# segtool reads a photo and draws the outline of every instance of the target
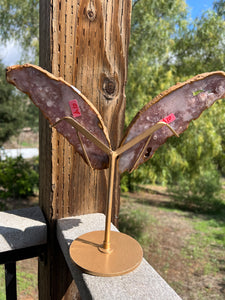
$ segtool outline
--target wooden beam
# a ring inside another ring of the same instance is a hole
[[[67,81],[77,87],[97,108],[101,114],[108,128],[112,145],[114,149],[118,147],[124,127],[125,93],[125,87],[127,75],[127,58],[132,0],[126,0],[45,0],[40,0],[40,65],[57,76],[61,76]],[[48,124],[40,115],[40,204],[49,223],[49,252],[47,266],[40,265],[40,299],[61,299],[70,293],[68,289],[70,282],[67,282],[62,289],[63,276],[68,281],[72,281],[67,272],[60,278],[58,274],[62,274],[63,257],[58,262],[60,269],[56,266],[58,257],[62,256],[59,249],[54,251],[53,247],[58,247],[55,238],[55,220],[63,217],[98,212],[105,213],[108,177],[108,170],[92,171],[74,151],[73,147],[54,129],[50,129]],[[119,175],[117,174],[112,222],[116,222],[119,209]],[[57,294],[57,288],[60,288],[61,292]]]

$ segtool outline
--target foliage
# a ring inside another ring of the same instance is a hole
[[[225,4],[224,0],[216,0],[218,1],[214,1],[214,8],[217,13],[219,16],[223,16],[224,18],[225,14]]]
[[[219,193],[221,189],[220,177],[217,171],[209,169],[199,176],[188,178],[184,177],[184,178],[181,177],[176,185],[170,186],[169,190],[175,201],[179,201],[187,208],[192,210],[204,212],[213,211],[218,211],[224,206],[222,201],[219,196]]]
[[[183,81],[197,74],[225,68],[224,44],[225,40],[224,31],[225,22],[223,17],[222,10],[224,3],[216,0],[214,4],[215,11],[210,11],[203,12],[202,16],[192,21],[188,18],[188,11],[183,1],[156,1],[139,1],[134,2],[133,10],[129,59],[127,94],[127,108],[126,125],[130,122],[131,118],[141,107],[157,94],[179,81]],[[122,187],[132,190],[138,182],[145,183],[158,183],[171,186],[174,193],[181,199],[196,202],[200,201],[206,203],[218,199],[218,192],[221,188],[220,175],[224,173],[225,160],[224,153],[224,126],[223,116],[225,111],[224,104],[220,101],[191,124],[189,128],[179,139],[171,138],[161,147],[157,151],[150,161],[129,175],[125,174],[122,179]]]
[[[129,51],[128,82],[126,90],[127,99],[126,120],[126,125],[144,104],[151,100],[155,96],[174,83],[172,68],[165,69],[164,65],[173,60],[174,37],[187,24],[186,15],[186,6],[185,1],[181,0],[172,1],[156,0],[137,1],[132,12],[131,37]]]
[[[121,210],[119,218],[119,229],[120,231],[133,237],[134,238],[144,246],[144,245],[149,244],[149,237],[147,233],[146,235],[145,229],[148,228],[149,220],[149,215],[144,211],[137,209],[130,210],[124,209],[125,210]]]
[[[5,69],[2,63],[0,61],[0,147],[12,136],[18,134],[22,128],[27,127],[32,127],[33,129],[38,128],[38,110],[30,101],[25,95],[19,92],[11,85],[7,83],[5,76]]]
[[[0,62],[0,147],[10,136],[14,135],[18,132],[21,127],[22,121],[24,116],[23,111],[23,106],[21,102],[20,96],[16,95],[14,88],[6,82],[4,66]]]
[[[14,40],[16,40],[23,49],[22,61],[30,61],[37,64],[38,60],[39,44],[38,40],[39,32],[39,0],[1,0],[0,3],[0,40],[4,43]],[[2,64],[0,64],[0,147],[10,136],[18,133],[19,129],[26,127],[30,127],[34,130],[37,130],[38,126],[38,110],[28,99],[28,97],[18,91],[6,82],[5,77],[5,71]]]
[[[4,43],[16,40],[23,50],[22,61],[35,63],[38,64],[39,48],[39,0],[0,0],[0,40]],[[1,136],[3,123],[5,128],[3,132],[8,131],[3,142],[8,139],[11,134],[15,132],[15,128],[30,127],[34,130],[38,130],[38,110],[28,99],[28,97],[12,88],[2,76],[5,76],[1,65],[0,93],[4,87],[6,91],[5,95],[7,95],[7,104],[3,106],[0,94],[0,110],[4,116],[4,120],[1,114],[0,117],[0,147],[2,143]],[[9,109],[9,98],[14,96],[15,105],[14,106],[15,110]],[[21,117],[19,122],[16,121]]]
[[[176,59],[174,66],[176,71],[176,75],[178,80],[182,80],[192,76],[199,73],[208,72],[218,70],[223,70],[225,66],[225,53],[224,55],[225,38],[224,27],[225,23],[224,19],[220,16],[214,11],[209,10],[203,13],[201,17],[196,19],[187,30],[184,31],[180,36],[175,38],[176,47],[175,51],[175,55]]]
[[[170,173],[170,178],[167,179],[170,186],[170,190],[174,193],[175,198],[185,202],[186,204],[193,203],[203,210],[210,210],[219,209],[222,203],[220,198],[221,184],[221,175],[224,171],[224,162],[223,158],[224,136],[225,125],[220,116],[224,114],[225,108],[221,101],[219,101],[209,110],[204,113],[202,117],[192,123],[188,131],[183,134],[181,138],[181,143],[177,144],[176,143],[175,139],[173,139],[174,145],[178,159],[175,161],[174,168]],[[173,143],[171,143],[169,147],[173,147]],[[174,166],[170,163],[169,163],[170,167]]]
[[[0,196],[4,198],[11,197],[15,198],[18,197],[26,197],[34,194],[34,189],[38,187],[38,177],[37,166],[36,168],[37,163],[32,165],[32,163],[24,160],[21,155],[15,159],[11,158],[6,158],[6,160],[0,162]]]
[[[24,52],[24,57],[30,55],[37,58],[38,56],[38,39],[39,17],[39,0],[1,0],[0,5],[0,18],[1,22],[0,31],[0,36],[3,42],[13,40],[17,40],[23,48]]]

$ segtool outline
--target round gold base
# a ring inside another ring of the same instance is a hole
[[[95,231],[84,234],[73,241],[70,247],[70,256],[73,261],[77,265],[85,272],[92,275],[101,276],[117,276],[122,275],[128,273],[132,271],[141,263],[143,255],[142,249],[138,242],[129,236],[120,232],[110,231],[110,243],[111,247],[109,253],[105,253],[105,252],[101,250],[104,238],[104,231]]]

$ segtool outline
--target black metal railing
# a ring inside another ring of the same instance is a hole
[[[31,258],[35,257],[39,257],[40,259],[44,259],[46,253],[47,245],[45,244],[41,244],[43,245],[38,245],[30,247],[14,250],[3,252],[0,253],[0,264],[4,264],[5,266],[5,282],[6,296],[6,300],[16,300],[17,298],[17,290],[16,269],[16,262],[22,260]]]

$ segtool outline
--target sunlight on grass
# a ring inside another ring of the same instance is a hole
[[[225,220],[222,221],[217,219],[212,219],[208,218],[210,219],[202,220],[195,219],[194,224],[194,228],[200,232],[207,234],[207,242],[211,244],[211,245],[215,245],[217,244],[223,246],[225,249]]]
[[[32,273],[28,273],[19,271],[17,273],[17,282],[18,294],[22,294],[27,295],[31,294],[32,296],[32,291],[36,288],[37,288],[38,281],[37,280],[37,274]]]
[[[195,216],[191,221],[193,227],[195,231],[187,240],[187,246],[182,250],[183,256],[190,260],[190,263],[194,263],[196,260],[203,267],[198,271],[201,272],[205,275],[214,274],[220,270],[225,261],[223,253],[225,253],[225,220],[222,220],[216,216],[213,219],[212,216]]]

